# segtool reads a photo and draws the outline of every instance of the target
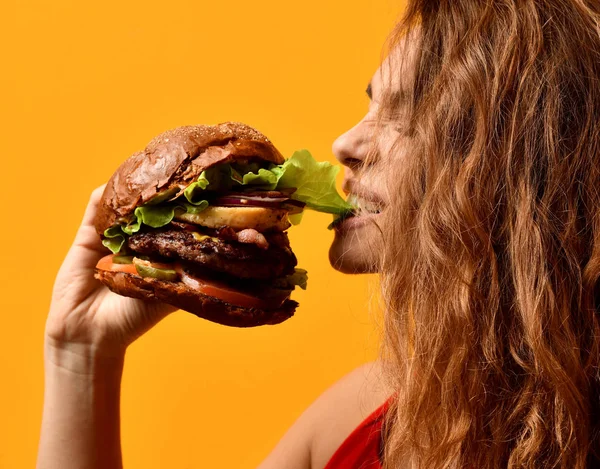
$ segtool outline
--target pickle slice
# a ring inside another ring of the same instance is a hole
[[[137,263],[135,263],[136,269],[139,275],[143,277],[149,277],[154,278],[159,280],[170,281],[178,281],[178,275],[176,271],[171,269],[161,269]]]
[[[133,256],[120,255],[117,255],[113,256],[112,261],[115,264],[132,264],[133,262]]]

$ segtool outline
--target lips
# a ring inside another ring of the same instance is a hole
[[[343,233],[352,230],[358,229],[358,228],[368,224],[372,224],[376,223],[376,219],[380,216],[380,214],[370,213],[365,213],[358,215],[351,215],[347,217],[336,222],[333,227],[334,230],[339,233]]]
[[[359,193],[355,192],[349,193],[347,200],[350,204],[356,207],[354,211],[340,218],[333,223],[329,228],[333,228],[338,232],[343,232],[348,230],[357,228],[368,223],[374,223],[376,219],[384,209],[385,205],[381,198],[374,194],[370,194],[365,191]]]

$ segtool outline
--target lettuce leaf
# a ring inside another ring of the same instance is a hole
[[[156,205],[170,200],[176,197],[176,196],[179,191],[178,187],[174,187],[170,189],[157,194],[146,203],[146,205]]]
[[[209,202],[205,200],[201,200],[193,203],[181,203],[176,207],[184,209],[183,211],[188,213],[197,214],[203,211],[209,206]]]
[[[296,268],[294,273],[288,277],[289,281],[292,285],[297,286],[303,290],[307,290],[308,274],[305,269]]]
[[[205,200],[199,200],[192,203],[186,202],[181,202],[158,205],[146,205],[136,208],[132,221],[126,225],[115,225],[104,231],[103,245],[109,249],[115,254],[121,252],[128,236],[138,232],[144,224],[154,228],[160,228],[170,223],[175,216],[177,211],[181,211],[181,213],[198,213],[205,209],[210,204]]]
[[[205,170],[200,175],[197,181],[189,185],[184,191],[184,196],[190,204],[196,205],[195,201],[197,194],[207,189],[210,183],[208,179]]]
[[[303,290],[307,290],[308,275],[307,271],[303,269],[296,268],[293,274],[287,276],[282,278],[272,280],[271,285],[275,288],[286,290],[294,290],[296,286]]]
[[[143,206],[136,208],[134,214],[137,220],[136,225],[135,232],[139,231],[142,223],[154,228],[158,228],[166,225],[172,221],[174,217],[175,206],[170,205],[159,205],[155,206]]]
[[[353,206],[340,196],[336,188],[336,178],[341,167],[325,162],[317,162],[307,150],[297,152],[280,167],[275,168],[280,174],[277,189],[290,188],[294,187],[296,190],[291,197],[305,203],[308,208],[318,211],[337,215],[341,215],[353,209]]]
[[[297,189],[290,197],[305,203],[307,208],[318,211],[332,214],[337,218],[344,217],[351,213],[354,207],[341,197],[336,189],[336,178],[341,167],[325,162],[317,162],[306,149],[296,152],[281,165],[272,165],[268,168],[260,168],[258,163],[242,164],[236,163],[219,165],[202,172],[196,181],[189,185],[183,192],[183,197],[171,200],[174,195],[173,191],[167,191],[154,197],[150,202],[136,209],[130,223],[126,225],[115,225],[105,231],[103,244],[114,253],[120,252],[125,244],[127,237],[139,231],[143,223],[154,228],[165,226],[173,220],[177,210],[189,213],[198,213],[207,208],[209,204],[204,198],[204,193],[207,189],[223,191],[238,188],[243,190],[243,186],[258,190],[278,190],[292,188]],[[294,224],[299,224],[303,213],[290,215],[290,221]]]
[[[121,226],[119,225],[115,225],[104,231],[104,238],[101,243],[115,254],[119,253],[125,243],[126,238]]]
[[[301,150],[296,152],[281,165],[273,165],[268,168],[256,169],[256,165],[223,164],[203,172],[198,179],[183,192],[189,203],[194,203],[194,199],[198,192],[209,188],[215,190],[226,190],[240,186],[251,186],[255,189],[264,190],[278,190],[290,188],[297,189],[290,197],[305,203],[308,208],[318,211],[341,216],[355,208],[340,196],[336,188],[336,180],[340,167],[327,162],[317,162],[307,150]]]
[[[354,207],[342,198],[336,190],[336,180],[340,167],[327,162],[317,162],[307,150],[294,152],[293,156],[280,165],[274,165],[267,169],[263,168],[255,172],[249,172],[240,177],[239,172],[231,170],[231,179],[238,184],[245,186],[254,186],[258,189],[267,190],[277,190],[289,188],[297,188],[290,198],[306,203],[307,208],[340,216],[352,211]]]
[[[262,168],[256,173],[248,173],[244,174],[241,183],[244,185],[255,185],[263,187],[267,190],[273,190],[278,186],[279,177],[275,171],[267,169]],[[272,169],[278,168],[277,166]]]

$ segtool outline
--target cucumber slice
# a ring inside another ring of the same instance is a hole
[[[149,277],[154,278],[159,280],[170,281],[178,281],[178,275],[176,271],[171,269],[161,269],[135,263],[136,269],[139,275],[143,277]]]

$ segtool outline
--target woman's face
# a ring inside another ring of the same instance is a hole
[[[377,271],[379,256],[381,236],[378,222],[386,205],[385,186],[383,178],[383,169],[389,158],[392,146],[398,136],[390,124],[377,125],[378,113],[382,91],[382,69],[380,68],[373,77],[367,89],[370,102],[368,112],[356,125],[337,138],[333,145],[333,151],[336,157],[345,168],[343,190],[359,208],[358,214],[345,220],[335,228],[335,237],[329,252],[330,261],[333,267],[344,273],[365,273]],[[381,67],[386,67],[387,62]]]
[[[343,273],[370,273],[378,271],[382,238],[381,232],[383,212],[389,202],[386,189],[386,176],[392,173],[391,167],[402,163],[409,145],[409,138],[399,132],[406,127],[406,100],[414,77],[416,54],[418,50],[419,38],[417,33],[410,38],[406,36],[395,46],[392,52],[373,76],[367,90],[370,101],[368,112],[359,122],[336,140],[333,145],[333,151],[336,157],[345,168],[343,190],[359,208],[357,215],[347,219],[336,227],[334,240],[330,249],[329,256],[332,266]],[[389,110],[382,114],[380,107],[384,98],[384,89],[386,98],[392,100],[394,109],[393,117],[386,117]]]

